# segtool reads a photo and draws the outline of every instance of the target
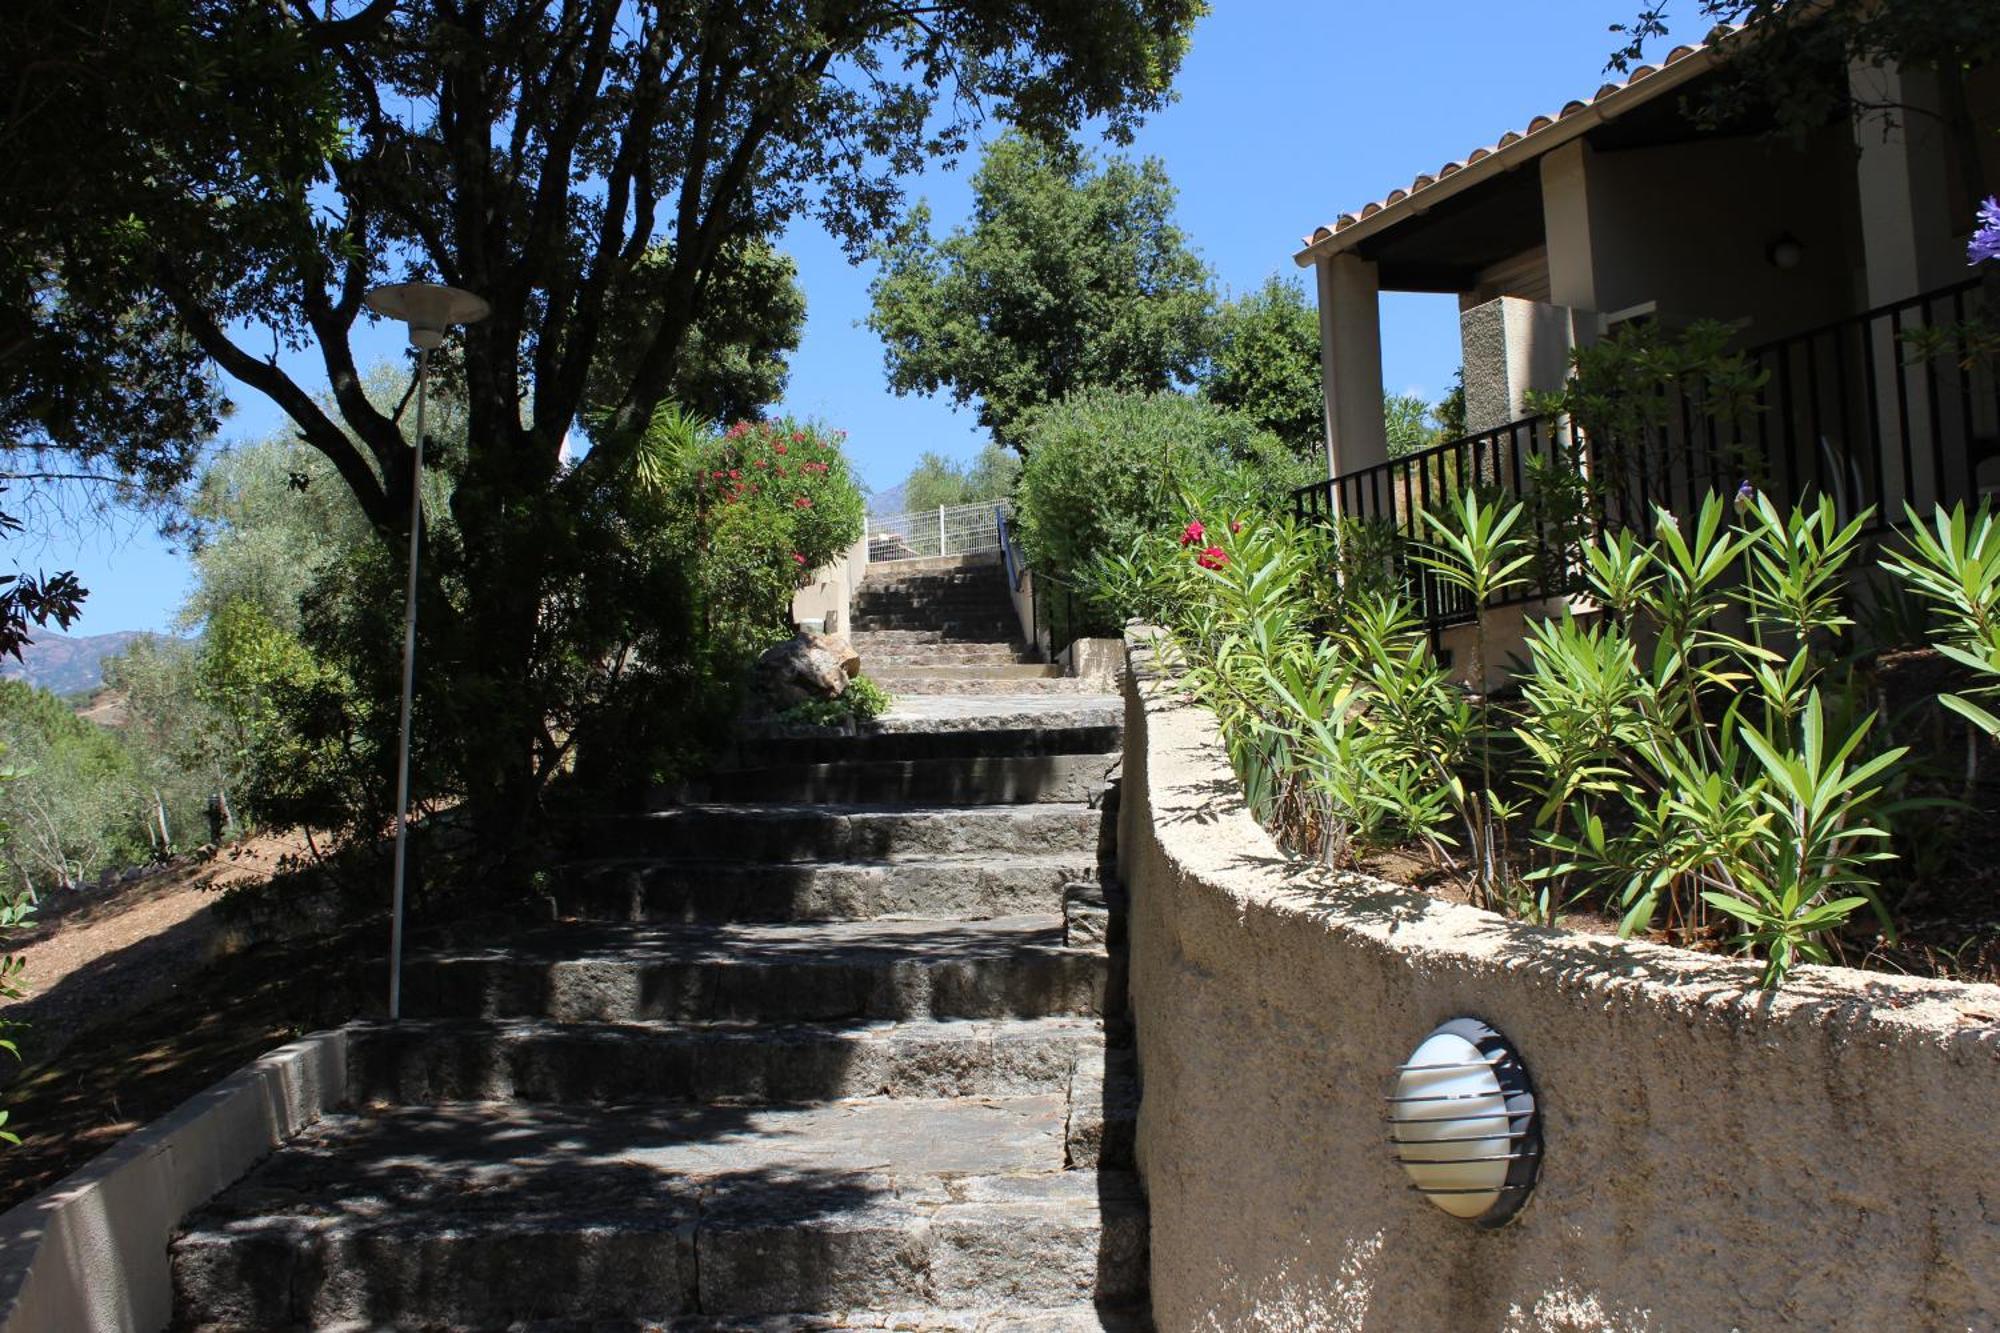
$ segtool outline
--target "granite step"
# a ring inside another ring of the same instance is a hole
[[[1122,711],[1106,702],[1064,697],[1037,699],[1033,716],[1015,715],[1005,700],[996,698],[948,699],[937,696],[913,696],[897,701],[890,714],[857,732],[833,728],[780,727],[742,733],[728,757],[731,768],[756,768],[795,764],[844,763],[866,764],[975,759],[990,760],[1068,754],[1111,754],[1120,750]],[[906,716],[921,707],[929,716]]]
[[[883,860],[978,854],[991,856],[1095,853],[1102,831],[1100,813],[1076,801],[938,809],[887,804],[727,803],[689,804],[649,814],[603,817],[574,824],[575,837],[595,856],[632,856],[768,862]]]
[[[953,678],[1026,680],[1059,679],[1064,678],[1063,668],[1055,664],[1010,662],[972,662],[959,664],[946,663],[868,666],[865,673],[892,692],[901,681],[909,679],[949,679]]]
[[[892,648],[943,644],[949,642],[941,629],[932,627],[869,630],[856,630],[848,635],[849,641],[864,658],[871,652]],[[984,639],[972,641],[964,646],[1007,646],[999,640]]]
[[[901,670],[937,666],[957,668],[1001,667],[1019,665],[1040,667],[1048,665],[1034,660],[1028,651],[1014,644],[994,642],[974,644],[945,644],[941,643],[896,645],[868,649],[860,653],[863,672],[872,675],[879,669]]]
[[[1070,1116],[1068,1158],[1095,1160],[1103,1134],[1104,1083],[1109,1060],[1104,1025],[1098,1018],[880,1021],[842,1024],[553,1023],[537,1020],[439,1020],[360,1024],[350,1028],[347,1062],[349,1100],[356,1105],[404,1105],[478,1101],[550,1104],[795,1103],[873,1096],[908,1099],[1066,1094],[1085,1088],[1082,1113]]]
[[[1019,621],[1010,615],[975,616],[971,615],[943,618],[856,613],[847,627],[853,633],[935,633],[941,641],[1010,642],[1020,635]]]
[[[636,1321],[897,1311],[992,1312],[1143,1306],[1148,1240],[1143,1202],[1130,1172],[1065,1169],[1066,1095],[941,1100],[856,1099],[806,1107],[568,1108],[470,1102],[325,1116],[191,1218],[169,1252],[180,1324],[242,1330],[329,1325],[499,1328],[541,1321]]]
[[[413,1018],[535,1018],[563,1022],[781,1022],[1091,1016],[1104,1013],[1108,960],[1101,946],[1070,947],[1065,916],[1037,914],[974,922],[922,920],[673,926],[563,924],[509,937],[497,944],[452,946],[409,960],[402,983],[405,1012]]]
[[[835,761],[822,763],[782,764],[719,770],[689,784],[688,795],[696,800],[739,802],[761,800],[816,803],[913,802],[945,806],[1088,802],[1101,788],[1113,765],[1097,753],[1034,756],[954,757],[919,760]]]
[[[879,682],[894,695],[939,695],[988,696],[1070,695],[1088,693],[1100,688],[1093,683],[1070,677],[992,677],[976,675],[935,675],[916,667],[897,677],[893,683],[882,679],[878,670],[868,669],[863,673]]]
[[[575,863],[560,867],[549,888],[558,915],[596,921],[672,923],[775,923],[903,917],[913,919],[966,920],[1048,913],[1064,900],[1065,885],[1097,878],[1099,852],[994,858],[983,855],[926,857],[887,863],[876,861],[764,864],[703,859],[665,862],[649,857]],[[1087,756],[1101,766],[1104,756]]]

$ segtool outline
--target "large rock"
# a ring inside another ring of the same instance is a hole
[[[849,640],[837,633],[829,632],[817,635],[805,630],[802,636],[812,640],[814,647],[834,655],[839,661],[842,670],[849,679],[859,676],[861,669],[861,657]]]
[[[754,668],[753,686],[760,699],[773,709],[783,709],[809,700],[837,698],[846,691],[849,676],[839,652],[826,646],[828,638],[803,631],[792,639],[774,646],[760,656]],[[839,641],[851,657],[853,649]]]

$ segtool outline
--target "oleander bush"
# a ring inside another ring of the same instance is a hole
[[[1765,984],[1777,986],[1797,963],[1839,961],[1863,920],[1891,939],[1896,927],[1881,887],[1899,852],[1957,828],[1954,802],[1937,794],[1936,770],[1908,742],[1937,732],[1936,718],[1887,717],[1868,651],[1853,641],[1850,605],[1868,514],[1843,523],[1826,499],[1783,510],[1746,486],[1732,501],[1713,495],[1687,518],[1656,509],[1652,532],[1604,531],[1581,544],[1589,608],[1531,620],[1508,688],[1473,691],[1444,667],[1398,579],[1383,577],[1379,535],[1351,526],[1308,526],[1197,484],[1172,521],[1088,565],[1084,582],[1108,616],[1137,615],[1161,625],[1187,688],[1213,711],[1251,808],[1293,852],[1349,867],[1391,848],[1416,854],[1475,903],[1545,924],[1581,908],[1612,917],[1620,933],[1737,950],[1763,959]],[[2000,524],[1984,511],[1939,513],[1880,561],[1897,587],[1933,609],[1936,646],[1972,683],[1936,702],[1968,721],[1965,791],[2000,720],[1989,707],[2000,694]],[[1465,490],[1427,517],[1431,538],[1405,556],[1487,609],[1534,577],[1524,507]],[[1482,615],[1466,680],[1488,679]]]

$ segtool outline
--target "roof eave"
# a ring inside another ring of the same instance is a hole
[[[1583,104],[1573,103],[1544,125],[1463,164],[1449,163],[1428,182],[1389,202],[1369,206],[1352,220],[1316,229],[1293,259],[1302,268],[1342,252],[1475,186],[1516,169],[1634,108],[1684,85],[1713,67],[1723,55],[1723,43],[1710,43]]]

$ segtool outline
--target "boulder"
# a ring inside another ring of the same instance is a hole
[[[822,646],[823,637],[802,632],[793,638],[770,648],[760,655],[753,672],[753,687],[758,697],[775,711],[810,700],[837,698],[847,689],[848,674],[838,653]]]
[[[861,670],[861,657],[848,640],[840,634],[830,632],[814,636],[807,633],[814,641],[814,646],[832,654],[838,659],[842,670],[848,678],[858,677]]]

